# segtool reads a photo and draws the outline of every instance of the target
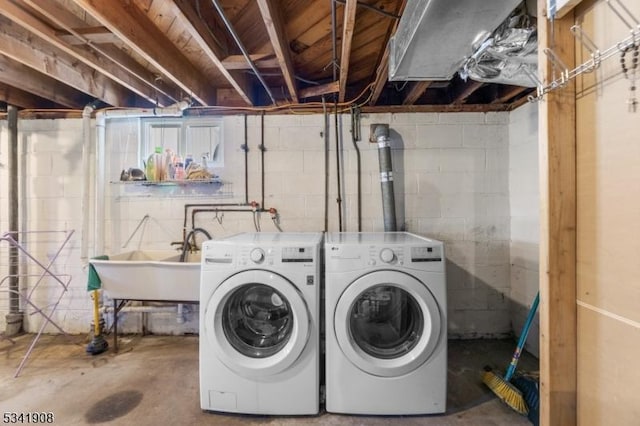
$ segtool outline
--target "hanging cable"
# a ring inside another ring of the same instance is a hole
[[[324,121],[324,130],[323,134],[324,138],[324,165],[325,177],[324,200],[324,232],[328,232],[328,208],[329,186],[329,119],[324,95],[322,97],[322,101]]]
[[[244,167],[245,183],[244,181],[245,187],[245,204],[249,204],[248,193],[248,154],[249,150],[248,143],[248,122],[247,124],[248,119],[247,114],[244,114],[244,145],[241,146],[244,151]]]

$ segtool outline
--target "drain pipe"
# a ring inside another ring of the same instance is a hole
[[[83,180],[81,203],[82,217],[81,255],[81,260],[86,261],[88,258],[88,249],[90,213],[89,205],[90,197],[90,179],[87,177],[91,176],[90,171],[91,130],[91,116],[95,109],[95,103],[90,103],[83,109],[82,116],[82,137],[83,141],[82,154],[82,165],[83,169],[82,174],[85,178]]]
[[[393,178],[390,143],[389,132],[389,126],[386,124],[371,124],[371,132],[375,139],[378,145],[378,151],[382,200],[383,207],[384,229],[385,232],[393,232],[397,231],[397,227],[395,209],[395,202],[393,186]]]
[[[19,210],[18,187],[18,130],[17,125],[18,119],[17,112],[17,107],[11,105],[7,105],[8,119],[9,141],[8,152],[9,158],[8,162],[9,182],[9,230],[13,233],[10,235],[17,243],[18,239],[18,220]],[[18,259],[19,259],[17,246],[11,245],[8,252],[9,274],[9,313],[5,316],[6,322],[6,329],[5,333],[8,337],[16,335],[22,331],[23,325],[23,313],[20,312],[18,268],[19,268]]]

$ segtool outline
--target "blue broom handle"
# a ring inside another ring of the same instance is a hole
[[[510,381],[515,372],[522,350],[527,338],[529,331],[537,310],[539,302],[539,292],[538,292],[530,309],[526,320],[523,326],[516,349],[514,353],[510,364],[504,377],[504,381]]]

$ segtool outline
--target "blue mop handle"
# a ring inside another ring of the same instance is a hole
[[[514,353],[510,364],[504,377],[504,381],[510,381],[515,372],[520,356],[536,312],[538,307],[539,301],[539,292],[538,292],[531,307],[526,320],[523,326],[516,349]]]

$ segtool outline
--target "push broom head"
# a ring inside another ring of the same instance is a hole
[[[517,412],[523,415],[528,415],[528,408],[525,402],[522,394],[517,388],[500,376],[491,371],[485,371],[483,374],[483,381],[492,391],[500,399]]]

